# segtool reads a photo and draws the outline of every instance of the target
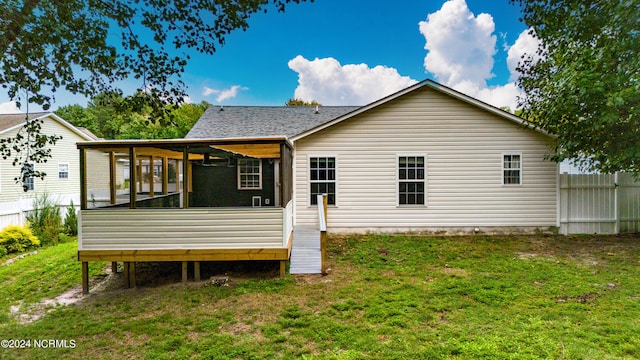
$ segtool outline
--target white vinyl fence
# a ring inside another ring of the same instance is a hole
[[[632,174],[620,173],[614,174],[563,174],[559,175],[560,199],[559,205],[560,226],[559,233],[564,234],[611,234],[640,232],[640,182],[636,182]]]
[[[13,201],[0,203],[0,231],[10,225],[24,225],[26,221],[26,217],[29,212],[33,210],[33,198],[26,198]],[[80,206],[79,203],[80,199],[78,194],[73,195],[51,195],[60,208],[60,214],[63,221],[66,216],[67,210],[72,200],[77,212]]]

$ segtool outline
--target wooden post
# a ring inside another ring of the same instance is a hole
[[[117,272],[117,262],[112,262],[111,264],[111,268],[112,274],[116,274]]]
[[[123,265],[124,265],[124,269],[123,273],[125,284],[125,288],[129,288],[131,287],[130,284],[130,262],[124,262]]]
[[[182,282],[187,282],[188,280],[188,271],[187,265],[188,267],[188,263],[187,261],[183,261],[182,264]]]
[[[321,271],[323,275],[327,275],[326,252],[327,234],[326,227],[328,222],[327,220],[328,194],[322,194],[322,201],[323,209],[324,213],[325,227],[324,231],[321,231],[320,236],[321,260]]]
[[[183,208],[189,208],[189,180],[190,182],[189,175],[189,147],[185,146],[183,153],[183,162],[182,166],[183,180]],[[179,181],[179,179],[176,180]]]
[[[114,151],[109,151],[109,162],[110,168],[109,172],[110,178],[110,203],[115,205],[117,201],[116,182],[117,184],[116,167],[116,160]]]
[[[129,268],[129,287],[131,288],[135,288],[136,286],[135,267],[135,262],[131,262]]]
[[[86,151],[84,148],[80,148],[80,157],[79,161],[80,171],[80,209],[83,210],[87,209],[87,194],[86,163]]]
[[[88,262],[82,262],[82,291],[84,295],[89,294],[89,269]]]
[[[282,260],[280,262],[280,267],[279,272],[280,278],[285,278],[286,274],[286,262],[288,261]]]
[[[194,264],[194,280],[196,281],[200,281],[201,278],[200,273],[200,263],[199,261],[195,261]]]
[[[137,195],[137,178],[136,163],[136,159],[135,148],[131,147],[129,150],[129,162],[130,166],[129,173],[129,178],[130,184],[129,182],[130,202],[130,208],[133,209],[136,207]]]
[[[149,193],[149,197],[154,197],[154,185],[155,187],[154,178],[154,172],[155,166],[154,162],[155,160],[153,154],[150,158],[149,162],[150,166],[149,173],[149,188],[150,186]]]
[[[164,195],[168,195],[169,191],[168,190],[168,157],[164,156],[162,159],[162,175],[163,173],[162,180],[162,191]]]

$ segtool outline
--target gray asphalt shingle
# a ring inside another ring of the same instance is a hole
[[[356,106],[320,106],[316,114],[316,107],[290,106],[223,106],[210,106],[184,138],[189,139],[247,138],[278,136],[293,136],[332,120],[360,108]]]

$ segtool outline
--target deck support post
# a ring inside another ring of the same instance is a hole
[[[188,280],[188,263],[187,261],[183,261],[182,264],[182,282],[187,282]]]
[[[201,278],[200,273],[200,262],[198,261],[196,261],[192,264],[194,264],[194,279],[196,282],[200,281]]]
[[[285,278],[286,274],[286,260],[281,260],[279,266],[279,272],[280,278]]]
[[[88,262],[82,262],[82,291],[84,295],[89,294],[89,269]]]
[[[117,262],[112,262],[111,265],[111,270],[112,274],[116,274],[117,272]]]
[[[125,288],[130,288],[130,280],[129,276],[130,270],[130,262],[126,261],[127,262],[123,262],[124,268],[123,274],[125,283]]]
[[[129,268],[129,287],[132,288],[136,288],[135,266],[135,262],[131,262]]]

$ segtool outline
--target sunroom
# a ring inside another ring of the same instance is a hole
[[[134,262],[180,261],[183,265],[183,280],[186,280],[188,263],[193,262],[194,278],[199,279],[200,261],[280,260],[280,272],[282,276],[291,251],[293,222],[292,209],[292,146],[285,137],[194,140],[181,139],[161,140],[114,140],[77,143],[80,152],[81,206],[79,218],[78,260],[82,262],[83,291],[88,293],[88,263],[93,261],[124,262],[126,286],[135,286]]]

